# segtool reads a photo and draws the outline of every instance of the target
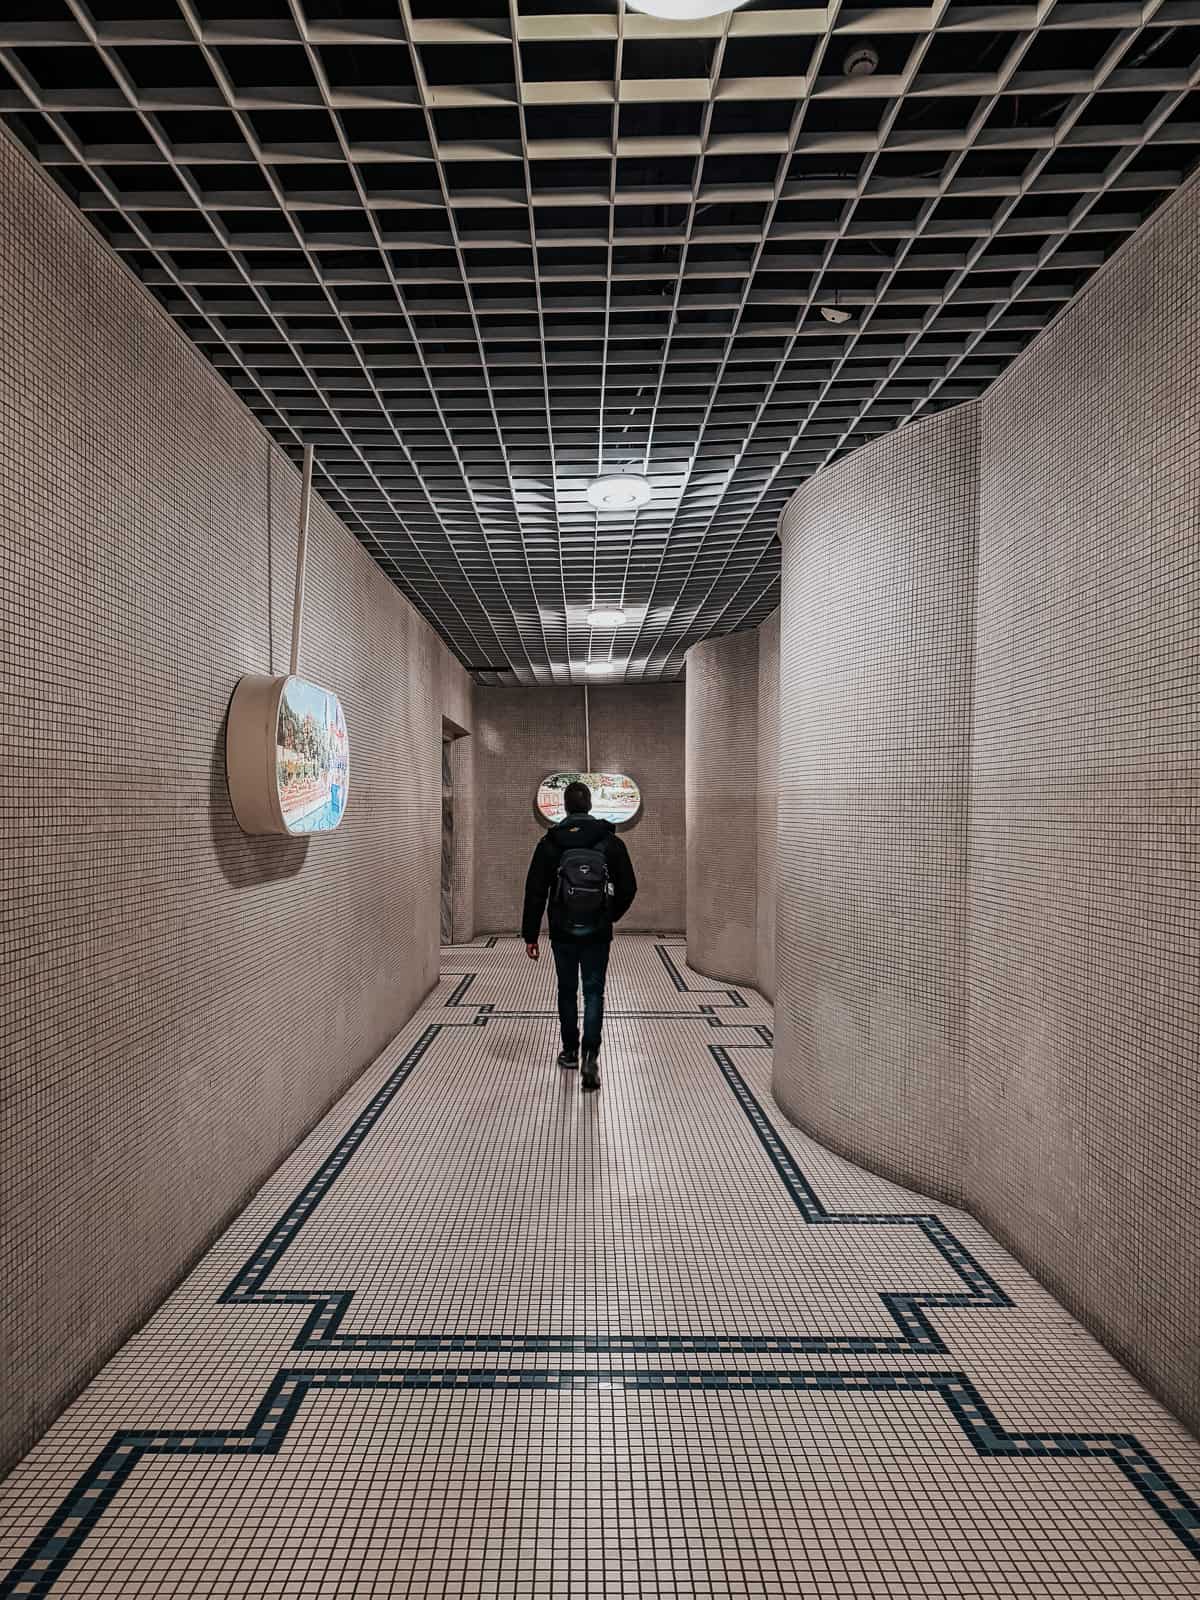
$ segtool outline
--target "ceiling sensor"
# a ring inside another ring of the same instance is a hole
[[[869,46],[854,47],[848,52],[843,62],[843,74],[848,77],[853,77],[873,74],[879,66],[879,58],[877,52]]]
[[[819,309],[821,317],[832,324],[843,324],[851,320],[851,312],[835,305],[822,305]]]

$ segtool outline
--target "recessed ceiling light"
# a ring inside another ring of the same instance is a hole
[[[627,0],[627,4],[633,9],[653,16],[670,20],[688,20],[705,18],[738,9],[747,0]]]
[[[589,611],[587,618],[588,625],[594,628],[614,628],[622,626],[626,621],[626,614],[624,610],[619,608],[599,608]]]
[[[618,511],[632,509],[646,504],[651,498],[651,486],[645,478],[634,474],[612,474],[597,478],[587,486],[586,496],[590,504],[600,511]]]
[[[607,675],[615,671],[615,664],[610,660],[589,660],[585,666],[585,671],[590,675]]]

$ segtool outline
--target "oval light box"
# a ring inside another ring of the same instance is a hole
[[[230,798],[238,824],[246,833],[300,835],[334,830],[344,814],[348,789],[348,742],[343,710],[335,694],[296,676],[247,675],[240,680],[230,705],[226,737],[226,765]]]
[[[592,815],[620,826],[632,822],[640,812],[642,802],[640,787],[626,774],[559,772],[548,775],[540,782],[536,804],[537,813],[548,827],[560,822],[566,814],[563,799],[564,790],[571,782],[583,782],[592,792]]]

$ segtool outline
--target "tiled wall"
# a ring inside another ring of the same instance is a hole
[[[695,970],[758,987],[768,998],[774,998],[777,846],[779,675],[779,614],[757,629],[705,641],[688,651],[686,681],[686,745],[688,860],[688,961]]]
[[[287,667],[298,494],[296,475],[230,391],[71,207],[7,140],[0,139],[0,211],[21,223],[0,232],[0,542],[0,629],[3,828],[0,832],[0,1215],[3,1219],[0,1468],[13,1461],[167,1290],[314,1121],[407,1018],[437,974],[441,716],[470,726],[470,683],[431,632],[318,500],[314,508],[303,673],[337,691],[346,709],[351,747],[351,796],[341,829],[310,841],[242,836],[230,812],[223,766],[223,716],[241,674]]]
[[[771,1000],[775,996],[779,714],[780,624],[778,612],[759,628],[702,642],[688,652],[686,684],[686,742],[688,870],[688,962],[695,970],[755,986]]]
[[[475,918],[479,931],[517,931],[520,922],[525,875],[542,827],[534,812],[538,784],[549,772],[581,769],[585,751],[584,696],[582,687],[529,689],[478,688],[475,695],[476,738]],[[627,772],[640,784],[644,803],[640,818],[623,833],[639,879],[639,896],[621,927],[627,931],[676,931],[685,927],[684,782],[684,693],[681,684],[589,688],[592,768]]]
[[[974,576],[977,457],[976,414],[968,407],[889,435],[811,481],[785,511],[780,661],[777,1097],[789,1113],[835,1149],[879,1167],[898,1180],[953,1194],[962,1174],[967,793],[971,676],[970,615]]]
[[[1194,180],[1089,287],[1079,302],[990,390],[982,402],[979,566],[972,762],[968,1046],[972,1202],[993,1228],[1126,1360],[1148,1376],[1191,1424],[1200,1429],[1200,765],[1200,184]]]
[[[757,988],[769,999],[774,1000],[776,991],[776,937],[778,850],[779,673],[780,618],[777,612],[758,628],[757,845],[756,881],[757,897]]]
[[[638,821],[623,835],[639,876],[639,898],[621,926],[630,931],[682,931],[686,918],[685,812],[684,807],[684,685],[676,684],[618,686],[589,690],[592,761],[597,770],[617,770],[632,774],[641,786],[644,807]]]
[[[757,982],[758,743],[759,647],[756,629],[698,643],[688,651],[686,673],[686,803],[688,850],[688,962],[696,971],[742,983]]]
[[[972,1207],[1193,1427],[1200,1427],[1200,1248],[1194,1207],[1200,1159],[1200,867],[1200,560],[1200,325],[1200,182],[1193,180],[1130,243],[979,403],[881,440],[810,482],[784,512],[777,1093],[800,1122],[869,1164]],[[974,724],[964,771],[968,709]]]

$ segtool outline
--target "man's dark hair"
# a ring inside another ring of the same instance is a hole
[[[564,806],[567,814],[588,813],[591,808],[592,799],[591,792],[588,786],[581,782],[576,781],[567,785],[564,794]]]

